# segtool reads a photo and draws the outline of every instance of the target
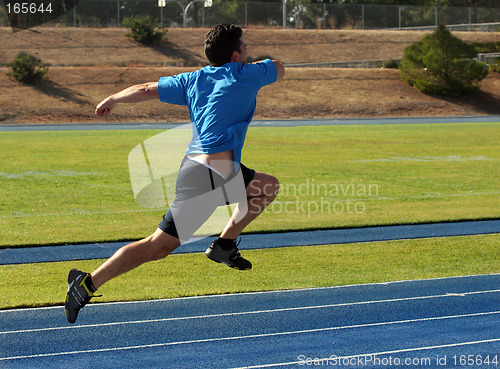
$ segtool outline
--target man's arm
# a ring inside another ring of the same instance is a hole
[[[285,69],[284,65],[280,62],[276,60],[272,60],[275,65],[277,69],[277,81],[283,78],[285,74]]]
[[[95,114],[99,116],[108,116],[116,103],[133,103],[151,100],[155,99],[159,99],[158,91],[157,86],[158,82],[150,82],[146,83],[132,86],[110,96],[105,99],[98,104],[95,110]]]
[[[277,81],[283,78],[285,74],[285,68],[283,64],[277,60],[271,59],[271,60],[275,65],[277,69]],[[263,60],[255,62],[255,63],[259,63],[265,60]]]

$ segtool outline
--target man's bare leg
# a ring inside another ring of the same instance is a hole
[[[133,269],[144,263],[151,261],[160,259],[165,257],[180,245],[180,241],[176,238],[164,232],[158,228],[153,234],[146,238],[136,242],[134,242],[122,247],[91,274],[92,282],[96,289],[111,279],[117,276]]]
[[[278,193],[279,187],[279,181],[274,177],[265,173],[256,171],[254,177],[246,189],[247,195],[247,200],[248,208],[246,213],[241,220],[237,221],[241,216],[239,206],[237,206],[225,228],[219,237],[226,239],[236,239],[247,225],[252,221],[274,200]]]
[[[246,204],[239,203],[220,237],[211,244],[209,248],[205,251],[205,255],[210,259],[217,262],[222,263],[239,270],[251,270],[252,264],[241,256],[237,248],[236,239],[244,228],[262,212],[274,199],[277,195],[279,188],[279,183],[277,179],[270,175],[260,172],[256,172],[254,177],[250,183],[246,190],[247,200]],[[241,209],[246,207],[246,213]]]
[[[91,299],[98,288],[111,279],[136,267],[146,262],[156,260],[165,257],[177,247],[180,243],[178,239],[167,234],[158,228],[154,234],[142,240],[131,243],[121,248],[98,268],[90,274],[74,269],[70,270],[68,277],[68,289],[65,302],[65,310],[67,318],[70,323],[75,323],[79,312]]]

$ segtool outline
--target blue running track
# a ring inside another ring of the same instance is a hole
[[[0,312],[0,368],[257,368],[326,366],[356,368],[426,367],[433,368],[500,367],[500,274],[489,275],[296,290],[199,297],[124,303],[90,304],[82,310],[76,325],[67,324],[63,307],[5,310]],[[487,361],[491,364],[476,365]]]

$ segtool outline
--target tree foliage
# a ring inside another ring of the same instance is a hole
[[[472,46],[452,35],[444,25],[440,25],[434,33],[427,35],[420,41],[404,49],[404,55],[399,69],[401,78],[422,92],[441,95],[458,96],[464,94],[471,94],[479,90],[480,86],[479,82],[488,75],[487,66],[472,59],[476,56],[476,49]]]
[[[461,7],[499,7],[500,3],[496,0],[317,0],[317,2],[328,3],[358,4],[404,5],[417,6],[438,6]]]
[[[490,70],[495,72],[499,72],[500,74],[500,59],[498,59],[495,64],[491,64],[490,66]]]
[[[7,66],[11,68],[11,71],[7,73],[7,76],[11,76],[18,81],[28,84],[34,84],[38,83],[44,79],[45,75],[48,71],[48,69],[45,65],[40,59],[28,54],[24,53],[19,53],[13,62],[7,64]]]
[[[124,26],[130,28],[130,31],[125,35],[128,37],[138,42],[146,45],[150,45],[159,44],[162,40],[166,34],[166,30],[156,30],[156,23],[152,17],[148,15],[135,15],[137,16],[126,17],[122,22]]]

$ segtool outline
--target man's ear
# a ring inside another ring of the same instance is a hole
[[[231,62],[237,62],[241,61],[239,59],[241,54],[236,51],[237,50],[233,51],[231,58]]]

